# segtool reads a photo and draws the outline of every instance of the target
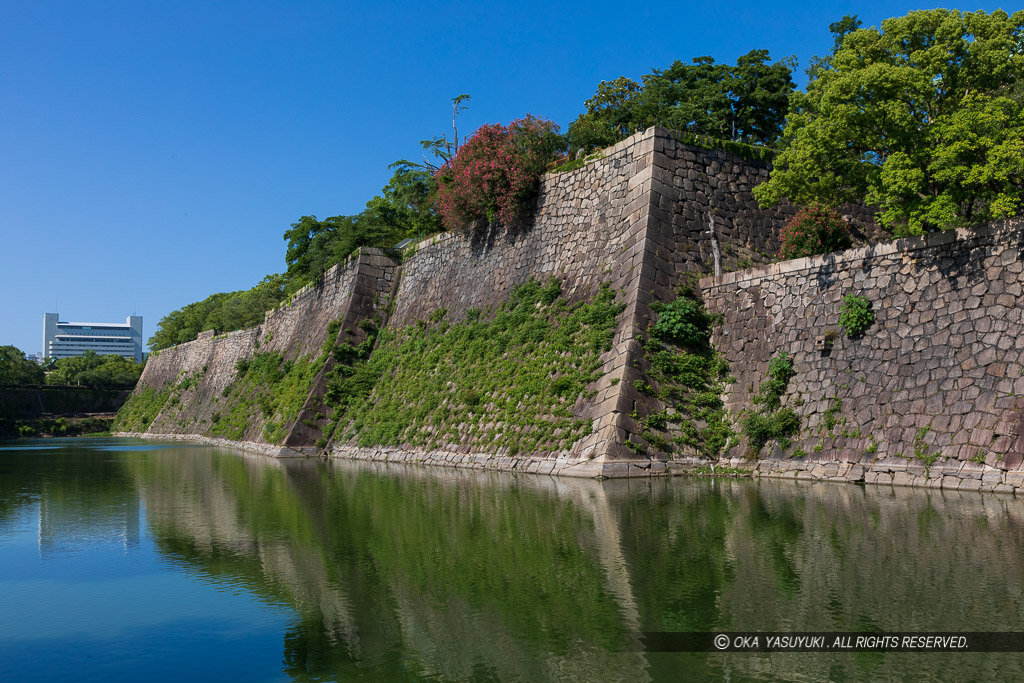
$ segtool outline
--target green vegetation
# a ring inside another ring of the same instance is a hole
[[[316,359],[302,358],[287,361],[280,352],[264,352],[247,359],[242,359],[236,364],[237,377],[225,401],[211,419],[209,434],[235,440],[242,440],[250,427],[261,414],[265,422],[260,436],[269,443],[280,443],[287,435],[288,429],[295,421],[308,395],[312,381],[323,366],[326,354],[322,354]]]
[[[16,436],[24,438],[42,436],[64,437],[88,435],[93,436],[104,436],[109,435],[113,418],[91,417],[78,418],[61,417],[20,420],[6,420],[0,419],[0,436]]]
[[[862,336],[867,329],[874,323],[875,318],[871,302],[865,297],[857,295],[846,295],[840,307],[840,325],[847,337],[852,339]]]
[[[1024,199],[1024,55],[1020,48],[1024,25],[1024,11],[1008,14],[935,9],[884,20],[879,28],[862,29],[854,16],[832,25],[836,39],[832,54],[813,65],[806,93],[794,93],[780,151],[769,181],[753,191],[763,206],[786,198],[798,204],[818,202],[828,205],[861,201],[882,207],[881,221],[898,235],[976,224],[1018,212]]]
[[[0,385],[38,385],[44,382],[44,371],[38,364],[27,359],[22,351],[13,346],[0,346]]]
[[[771,64],[768,50],[754,50],[738,58],[736,65],[716,64],[711,57],[697,57],[691,65],[676,61],[667,70],[655,70],[642,78],[642,85],[624,76],[609,82],[602,81],[593,97],[585,102],[586,111],[569,125],[568,134],[571,150],[586,150],[610,145],[634,133],[655,125],[721,140],[764,144],[773,142],[779,137],[788,107],[789,97],[794,88],[790,59]]]
[[[651,334],[662,341],[682,346],[697,347],[707,345],[710,333],[710,318],[700,301],[689,296],[680,296],[668,304],[654,304],[651,308],[659,315]]]
[[[206,369],[192,375],[182,374],[158,392],[152,386],[143,386],[133,393],[118,414],[111,431],[144,432],[166,408],[166,421],[172,425],[176,419],[178,430],[184,433],[199,433],[241,441],[259,417],[265,424],[260,435],[269,443],[280,443],[297,417],[308,395],[311,383],[324,364],[326,352],[315,359],[303,358],[288,360],[279,352],[263,352],[246,359],[240,359],[236,365],[237,379],[212,400],[218,405],[208,422],[190,423],[180,414],[181,406],[195,403],[182,398],[186,393],[198,388]]]
[[[144,368],[143,364],[138,363],[131,359],[116,355],[99,355],[90,350],[81,356],[58,359],[46,376],[46,385],[76,385],[96,387],[133,387],[137,382]]]
[[[937,451],[930,453],[927,445],[924,441],[925,436],[931,431],[932,426],[930,424],[918,430],[913,443],[914,449],[914,458],[922,461],[927,469],[931,467],[941,454]]]
[[[153,387],[144,385],[131,394],[126,402],[119,410],[110,431],[119,432],[141,432],[146,430],[167,403],[171,393],[171,385],[158,392]]]
[[[790,439],[800,431],[800,418],[791,408],[782,406],[782,398],[794,373],[792,360],[785,351],[770,359],[767,379],[763,381],[752,401],[756,408],[751,412],[747,412],[740,420],[741,429],[752,449],[757,452],[768,442],[774,440],[783,448],[789,447]]]
[[[835,427],[845,422],[845,418],[841,418],[842,402],[840,398],[834,397],[830,402],[823,414],[822,430],[829,433],[831,436]]]
[[[518,286],[490,320],[464,320],[450,325],[441,314],[398,331],[381,331],[375,352],[366,359],[368,349],[351,349],[329,385],[327,403],[334,409],[335,441],[353,441],[362,446],[408,444],[432,448],[466,445],[484,452],[506,447],[508,454],[564,450],[590,430],[590,421],[574,418],[573,409],[586,386],[600,377],[600,354],[609,349],[621,304],[616,303],[611,289],[605,284],[589,302],[571,303],[561,295],[560,283],[553,278],[543,285],[534,280]]]
[[[644,345],[645,356],[651,365],[650,376],[658,387],[656,395],[668,409],[639,419],[643,428],[642,437],[655,449],[668,453],[679,447],[685,447],[708,459],[717,458],[725,448],[733,433],[722,399],[729,377],[727,363],[709,344],[712,319],[692,290],[684,289],[678,298],[669,304],[655,303],[651,308],[660,315]],[[670,440],[665,436],[671,431],[677,432]],[[667,430],[667,425],[675,425],[677,429]]]

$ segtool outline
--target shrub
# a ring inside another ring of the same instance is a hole
[[[653,328],[653,334],[659,339],[679,345],[694,347],[703,345],[707,342],[709,334],[710,318],[701,303],[684,296],[680,296],[668,305],[654,307],[659,317]]]
[[[437,210],[445,227],[450,230],[465,229],[478,219],[484,218],[490,222],[496,220],[507,227],[521,225],[524,221],[538,190],[540,178],[546,166],[564,146],[564,139],[558,133],[558,126],[550,121],[528,115],[505,126],[501,124],[487,124],[477,130],[450,161],[440,168],[435,176],[437,183]]]
[[[781,352],[770,360],[767,373],[768,377],[760,386],[758,394],[754,397],[753,402],[761,405],[767,410],[774,410],[780,407],[782,396],[788,387],[789,380],[794,376],[793,362],[787,352]]]
[[[781,352],[770,360],[766,379],[761,384],[758,392],[752,400],[760,409],[746,414],[740,421],[741,429],[753,449],[758,452],[769,440],[775,440],[784,448],[788,446],[792,437],[800,432],[800,417],[790,408],[782,406],[781,399],[788,387],[789,382],[795,374],[792,360],[786,352]]]
[[[848,248],[853,244],[847,225],[834,210],[815,205],[801,210],[784,227],[781,234],[782,245],[778,254],[780,259],[792,259],[828,253]]]
[[[766,414],[756,413],[745,415],[741,420],[741,427],[750,444],[755,450],[759,450],[770,440],[777,440],[784,448],[788,443],[790,438],[799,431],[800,418],[791,408],[782,408],[774,412]]]
[[[848,338],[855,338],[861,336],[873,324],[875,319],[871,303],[866,297],[855,295],[847,295],[840,307],[840,324]]]

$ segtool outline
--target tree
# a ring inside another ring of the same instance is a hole
[[[457,116],[468,107],[471,96],[467,94],[460,94],[452,99],[452,114],[453,140],[449,141],[446,134],[420,142],[422,148],[436,158],[441,160],[440,166],[424,156],[424,164],[413,164],[404,160],[396,163],[418,168],[429,171],[433,176],[443,164],[448,162],[458,152],[460,145],[457,127]]]
[[[564,150],[565,139],[558,133],[558,126],[550,121],[529,115],[506,126],[500,124],[488,124],[481,127],[463,144],[456,155],[437,172],[437,210],[448,230],[464,230],[479,219],[496,220],[506,227],[521,226],[525,220],[546,165]]]
[[[783,151],[778,155],[769,181],[753,191],[762,206],[774,203],[785,197],[801,205],[817,202],[834,206],[845,201],[866,201],[882,208],[878,219],[898,235],[976,224],[1017,212],[1024,202],[1024,115],[1019,94],[1024,68],[1024,10],[1009,16],[1003,11],[963,13],[953,10],[927,10],[883,21],[881,29],[857,29],[855,16],[831,26],[836,36],[834,54],[817,64],[805,95],[796,97],[785,126]]]
[[[333,265],[344,260],[361,246],[391,247],[407,237],[421,237],[442,231],[441,223],[433,207],[436,186],[433,175],[418,165],[402,160],[391,165],[395,172],[381,194],[369,200],[364,211],[356,215],[329,217],[321,221],[314,216],[304,216],[283,235],[288,244],[285,258],[288,268],[285,276],[288,280],[287,291],[291,292],[316,278]]]
[[[44,380],[44,371],[38,364],[27,359],[22,351],[13,346],[0,346],[0,385],[31,385],[42,384]]]
[[[609,146],[633,133],[654,125],[735,141],[769,145],[779,137],[785,120],[789,97],[795,87],[792,78],[792,59],[784,59],[772,64],[768,50],[753,50],[738,59],[736,65],[718,64],[710,57],[696,57],[689,65],[676,60],[667,70],[655,70],[644,76],[642,85],[624,77],[600,84],[596,94],[585,103],[586,111],[569,126],[568,136],[573,150]]]
[[[620,77],[612,81],[600,83],[594,96],[585,102],[586,112],[570,124],[567,133],[572,149],[589,149],[609,146],[633,133],[642,126],[639,111],[639,95],[642,89],[639,83],[625,77]]]
[[[52,385],[78,385],[96,387],[127,386],[136,384],[140,376],[144,366],[131,359],[116,355],[99,355],[91,350],[80,356],[57,359],[55,369],[46,376],[46,383]]]

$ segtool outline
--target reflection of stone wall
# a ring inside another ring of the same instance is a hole
[[[405,652],[406,676],[468,681],[482,670],[495,672],[500,680],[581,680],[594,669],[611,672],[620,680],[643,680],[641,655],[603,647],[596,640],[599,625],[607,626],[609,642],[621,635],[614,599],[595,584],[596,591],[578,591],[572,581],[604,574],[595,549],[608,541],[586,522],[575,528],[580,516],[573,504],[584,481],[572,480],[568,487],[546,477],[526,486],[512,475],[423,468],[393,468],[390,472],[362,463],[247,458],[195,448],[151,453],[150,460],[127,463],[142,496],[155,543],[174,557],[188,557],[189,568],[215,576],[218,582],[240,582],[259,597],[295,611],[296,618],[284,639],[284,661],[309,675],[333,678],[394,664],[396,651]],[[547,596],[488,589],[490,575],[506,586],[534,585]],[[551,604],[564,606],[553,611],[556,629],[538,628]],[[563,560],[562,555],[579,555],[589,572],[573,572],[580,566]],[[596,623],[572,624],[564,616],[600,617]],[[568,526],[573,534],[559,538],[552,532]],[[462,570],[459,576],[445,575],[449,564]],[[520,526],[509,528],[509,511]]]
[[[724,323],[715,329],[713,343],[727,357],[736,380],[728,397],[728,407],[737,412],[745,407],[764,378],[769,358],[783,350],[792,356],[796,373],[787,398],[803,419],[803,430],[793,444],[818,460],[858,463],[888,472],[905,470],[914,453],[939,456],[929,471],[935,477],[956,475],[956,487],[1021,485],[1023,476],[1003,477],[1002,470],[1018,471],[1024,459],[1024,272],[1022,249],[1023,220],[1016,219],[983,230],[907,239],[821,257],[802,259],[701,281],[711,310],[724,316]],[[816,348],[816,339],[838,329],[840,302],[852,293],[871,301],[876,320],[862,338],[851,340],[840,332],[832,348]],[[838,422],[829,433],[824,424],[830,405]],[[924,463],[919,457],[911,475],[924,474]],[[913,483],[907,474],[896,483]]]
[[[423,467],[401,467],[339,461],[275,461],[198,448],[143,453],[123,463],[142,495],[150,534],[161,551],[229,588],[240,584],[264,601],[293,610],[296,616],[284,638],[284,662],[308,676],[338,677],[384,671],[400,661],[408,677],[466,680],[487,673],[500,680],[585,680],[599,670],[607,680],[674,680],[682,670],[692,679],[870,680],[944,679],[959,667],[972,666],[970,679],[985,678],[966,655],[838,654],[647,653],[633,631],[1021,631],[1024,624],[1024,511],[1012,496],[771,481],[638,479],[602,482]],[[1024,676],[1020,653],[991,653],[983,661],[1005,681]]]

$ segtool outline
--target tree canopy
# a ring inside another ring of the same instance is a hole
[[[733,141],[760,144],[773,143],[781,133],[787,110],[789,97],[795,87],[792,79],[791,58],[772,63],[768,50],[758,49],[741,56],[734,65],[718,64],[710,57],[696,57],[689,65],[676,60],[667,70],[655,70],[642,78],[643,85],[624,77],[600,84],[594,96],[585,103],[586,111],[569,125],[568,136],[573,150],[608,146],[633,133],[655,125]]]
[[[193,340],[204,330],[229,331],[246,328],[261,323],[266,311],[278,305],[286,296],[285,288],[286,280],[282,275],[269,275],[259,284],[248,290],[214,294],[199,302],[192,303],[170,313],[159,321],[156,331],[149,341],[150,349],[157,350]]]
[[[13,346],[0,346],[0,385],[33,385],[42,384],[44,380],[44,370],[36,363],[27,359],[22,351]]]
[[[186,305],[162,318],[149,342],[151,349],[157,350],[193,340],[204,330],[224,332],[247,328],[262,322],[264,315],[290,295],[362,246],[392,246],[404,238],[430,235],[441,230],[440,220],[433,210],[433,199],[436,187],[431,173],[406,162],[396,162],[392,177],[381,193],[367,202],[365,211],[353,216],[336,216],[320,220],[315,216],[303,216],[283,234],[287,247],[285,258],[287,269],[285,273],[269,275],[252,289],[211,295],[202,301]]]
[[[288,268],[285,276],[290,283],[301,285],[311,281],[333,265],[343,260],[361,246],[391,246],[408,237],[423,237],[441,231],[441,223],[432,206],[436,187],[433,176],[429,171],[406,162],[398,162],[392,166],[395,170],[389,183],[382,189],[382,193],[368,201],[364,212],[351,216],[336,216],[320,220],[315,216],[304,216],[283,235],[287,243],[286,260]],[[288,288],[293,292],[298,286]]]
[[[866,201],[881,208],[880,221],[899,235],[975,224],[1015,213],[1021,208],[1024,177],[1024,116],[1020,78],[1024,72],[1024,12],[963,12],[939,9],[916,12],[883,21],[881,28],[862,29],[854,16],[831,26],[836,38],[832,54],[812,67],[806,94],[795,94],[770,180],[753,191],[763,206],[787,198],[800,205],[818,202],[833,206],[846,201]]]
[[[141,375],[144,365],[136,362],[132,359],[116,355],[99,355],[92,351],[87,351],[82,356],[63,358],[57,360],[52,371],[46,375],[46,383],[52,385],[78,385],[95,387],[134,386]]]

